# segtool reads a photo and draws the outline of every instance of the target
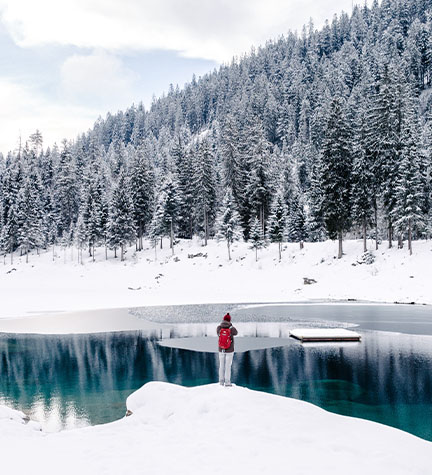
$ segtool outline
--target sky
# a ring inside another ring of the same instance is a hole
[[[326,19],[342,11],[351,12],[353,0],[122,0],[0,0],[0,151],[4,154],[17,148],[21,136],[23,143],[37,128],[42,132],[45,147],[66,138],[71,139],[90,128],[97,118],[141,102],[148,108],[153,96],[158,97],[173,84],[182,87],[195,74],[197,78],[230,61],[233,57],[250,51],[252,46],[258,46],[289,31],[300,31],[311,17],[316,27],[321,27]]]

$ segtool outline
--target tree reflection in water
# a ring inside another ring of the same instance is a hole
[[[149,381],[158,380],[190,386],[217,382],[217,354],[198,352],[159,346],[157,342],[159,335],[135,332],[87,335],[50,336],[28,335],[16,336],[4,335],[0,337],[0,403],[23,410],[50,430],[111,421],[124,416],[126,396]],[[306,346],[293,341],[282,347],[236,354],[233,366],[233,380],[237,384],[256,389],[306,400],[337,413],[370,419],[400,428],[432,441],[432,338],[374,332],[365,332],[362,343],[342,346],[329,344]],[[173,331],[170,336],[178,336],[178,332]]]

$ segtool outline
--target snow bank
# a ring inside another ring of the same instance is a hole
[[[337,243],[330,241],[319,243],[306,243],[302,251],[297,244],[285,244],[280,263],[276,244],[260,251],[258,263],[248,243],[236,243],[232,250],[233,260],[229,262],[225,244],[212,241],[204,248],[199,241],[182,241],[175,248],[175,257],[169,249],[158,250],[157,261],[153,249],[148,248],[138,253],[130,248],[125,263],[111,257],[106,262],[103,248],[97,251],[95,263],[89,257],[83,265],[76,263],[76,251],[60,252],[53,263],[51,252],[30,256],[29,263],[25,264],[25,258],[16,258],[12,266],[6,259],[6,265],[0,266],[0,318],[67,311],[159,305],[203,303],[237,303],[305,301],[319,299],[354,299],[385,302],[407,302],[432,303],[431,283],[432,243],[425,241],[415,243],[412,257],[406,249],[388,249],[384,243],[378,251],[372,251],[375,261],[371,264],[365,264],[362,258],[362,242],[348,241],[344,243],[345,254],[341,260],[336,259]],[[305,284],[304,278],[313,279],[317,283]]]
[[[25,425],[27,430],[34,431],[40,431],[41,429],[40,425],[36,422],[28,420],[30,419],[22,411],[15,410],[3,405],[0,405],[0,429],[2,436],[6,436],[12,433],[16,433],[17,425]],[[1,460],[0,462],[0,468],[1,466]],[[1,454],[1,447],[0,452]]]
[[[4,432],[4,421],[0,418],[0,447],[2,472],[18,474],[31,473],[58,474],[142,474],[219,474],[225,472],[255,474],[343,474],[388,473],[393,475],[422,474],[429,473],[432,456],[432,443],[395,429],[367,421],[332,414],[305,402],[253,391],[240,387],[226,388],[216,385],[187,388],[166,383],[148,383],[128,398],[127,406],[134,414],[114,423],[52,434],[28,433],[17,422],[15,434],[5,437]],[[228,470],[224,461],[228,456]]]
[[[310,340],[322,341],[327,340],[331,341],[341,339],[347,339],[360,340],[360,334],[356,332],[342,328],[297,328],[291,331],[290,330],[290,335],[298,339],[307,341]]]

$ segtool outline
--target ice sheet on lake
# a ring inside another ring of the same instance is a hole
[[[218,337],[190,337],[188,338],[174,338],[161,340],[159,343],[161,346],[194,351],[218,353]],[[240,353],[253,350],[259,350],[284,346],[289,344],[292,342],[287,338],[263,337],[235,337],[235,352]]]

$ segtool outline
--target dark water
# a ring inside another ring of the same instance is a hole
[[[41,421],[48,430],[114,421],[124,415],[126,397],[148,381],[159,380],[190,386],[217,382],[217,354],[191,351],[159,346],[154,336],[137,333],[113,333],[109,334],[68,336],[0,335],[0,403],[20,409]],[[396,427],[432,441],[432,337],[379,332],[364,330],[362,343],[344,344],[303,345],[293,340],[283,347],[235,354],[233,366],[233,382],[242,386],[309,401],[333,412],[372,420]]]

